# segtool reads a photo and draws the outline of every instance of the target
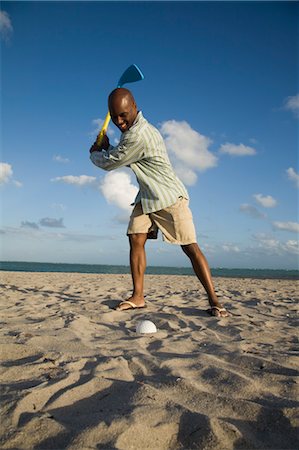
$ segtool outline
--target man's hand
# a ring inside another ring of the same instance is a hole
[[[92,153],[94,151],[101,151],[103,149],[107,150],[108,149],[110,144],[109,139],[105,134],[102,139],[102,141],[100,145],[97,144],[97,139],[91,147],[90,149],[90,153]]]

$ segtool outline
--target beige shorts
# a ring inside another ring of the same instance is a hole
[[[141,203],[136,204],[132,212],[128,226],[127,235],[142,233],[147,233],[149,239],[156,239],[158,234],[158,228],[162,232],[163,240],[173,244],[186,245],[197,242],[196,238],[196,234],[191,211],[189,207],[189,201],[181,197],[180,197],[176,203],[164,209],[147,214],[144,214],[142,208]]]

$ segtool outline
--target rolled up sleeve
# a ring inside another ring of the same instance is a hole
[[[90,156],[91,161],[97,166],[105,170],[110,171],[121,167],[128,166],[133,163],[141,159],[144,153],[141,139],[136,137],[135,133],[126,132],[122,137],[119,144],[115,147],[109,146],[108,150],[96,151],[92,152]]]

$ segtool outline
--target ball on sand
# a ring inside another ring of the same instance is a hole
[[[139,334],[145,334],[156,333],[157,331],[157,329],[154,323],[148,320],[143,320],[139,322],[138,323],[136,327],[136,332]]]

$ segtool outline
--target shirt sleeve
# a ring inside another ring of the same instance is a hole
[[[143,157],[144,152],[141,137],[137,138],[136,134],[126,133],[126,135],[122,137],[119,144],[115,147],[109,146],[108,150],[96,151],[92,152],[90,156],[91,161],[97,166],[103,169],[108,171],[116,169],[121,167],[128,166],[133,163],[139,160]]]

